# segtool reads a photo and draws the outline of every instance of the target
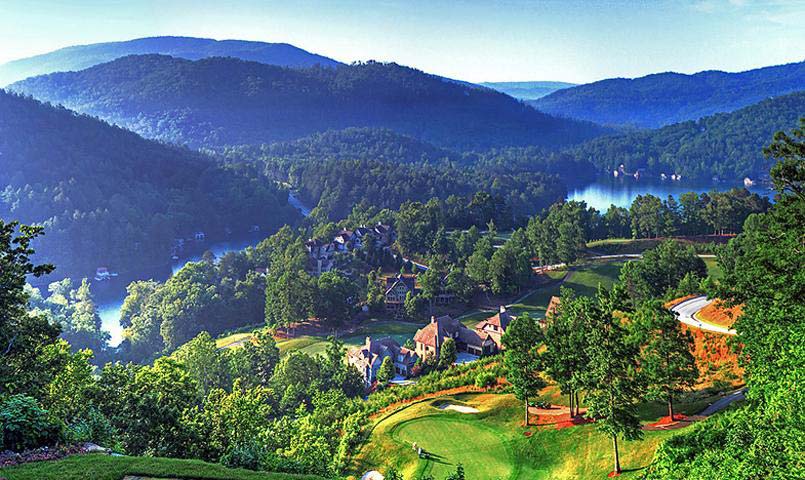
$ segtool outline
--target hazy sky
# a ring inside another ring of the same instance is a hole
[[[472,81],[549,80],[584,82],[615,76],[633,77],[668,70],[690,73],[706,69],[736,71],[805,59],[805,0],[664,0],[648,1],[506,0],[409,1],[297,0],[275,1],[241,0],[194,1],[147,0],[0,0],[0,63],[72,45],[159,35],[180,35],[285,42],[343,61],[368,60],[394,61],[440,75]]]

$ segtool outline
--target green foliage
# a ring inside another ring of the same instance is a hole
[[[457,358],[457,352],[455,339],[450,338],[446,338],[442,344],[439,352],[438,361],[438,367],[441,369],[448,369],[454,364]]]
[[[541,375],[541,364],[538,351],[543,343],[543,335],[538,321],[527,313],[525,313],[510,323],[503,336],[504,354],[504,364],[506,368],[506,378],[512,385],[515,396],[524,402],[525,408],[525,425],[528,425],[528,399],[536,396],[539,390],[546,385]]]
[[[394,378],[394,368],[393,361],[391,357],[385,357],[382,362],[380,367],[377,373],[377,380],[380,385],[386,385],[390,380]]]
[[[639,359],[640,369],[639,376],[647,388],[647,397],[668,402],[669,417],[673,416],[673,398],[683,391],[694,386],[699,374],[695,359],[692,353],[694,346],[693,338],[689,331],[683,331],[680,322],[658,300],[643,303],[633,316],[631,328],[636,335],[641,351]]]
[[[672,240],[666,240],[655,248],[644,252],[642,260],[626,263],[621,272],[620,280],[631,298],[636,301],[660,297],[674,291],[683,279],[688,276],[688,282],[692,281],[688,275],[694,275],[699,279],[705,278],[707,274],[707,269],[705,264],[692,247],[685,247]]]
[[[484,371],[480,371],[477,375],[474,382],[475,386],[483,388],[489,387],[497,383],[497,379],[493,372]]]
[[[739,352],[747,384],[747,404],[742,408],[699,424],[691,430],[668,441],[659,449],[647,477],[653,479],[710,478],[761,478],[784,479],[801,477],[804,470],[802,459],[805,437],[803,412],[805,401],[802,390],[805,356],[802,340],[805,326],[805,311],[802,300],[805,295],[801,266],[805,263],[802,245],[805,205],[802,187],[805,156],[805,122],[800,122],[801,127],[790,136],[780,132],[766,152],[781,161],[772,170],[773,180],[778,191],[777,202],[767,214],[749,216],[741,234],[718,252],[718,261],[725,274],[715,285],[716,294],[729,305],[743,305],[742,314],[734,324],[741,342]]]
[[[23,395],[13,395],[6,397],[0,397],[0,443],[4,450],[8,449],[16,451],[20,451],[52,442],[58,438],[59,430],[58,425],[53,422],[47,411],[43,409],[34,398]]]
[[[587,418],[596,418],[595,425],[596,429],[612,437],[615,460],[614,472],[620,473],[619,455],[617,441],[619,435],[627,440],[641,439],[643,434],[637,412],[637,407],[642,395],[639,383],[636,378],[638,350],[635,344],[628,341],[627,332],[615,315],[616,299],[612,292],[600,291],[596,298],[588,302],[585,320],[588,338],[586,353],[588,360],[584,373],[583,386],[586,392]]]
[[[243,232],[254,223],[269,231],[298,218],[298,213],[287,204],[287,192],[261,179],[258,173],[248,167],[224,166],[209,156],[145,140],[132,133],[86,116],[0,91],[0,171],[4,172],[0,190],[0,218],[12,216],[24,222],[42,224],[50,233],[38,242],[39,260],[59,265],[58,274],[64,277],[82,278],[102,265],[130,278],[144,271],[167,265],[174,240],[203,229],[211,237],[222,236],[226,226]]]

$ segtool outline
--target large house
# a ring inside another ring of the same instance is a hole
[[[442,345],[447,338],[452,338],[455,342],[457,351],[470,353],[474,355],[481,356],[493,353],[497,350],[497,346],[487,333],[465,327],[460,321],[446,315],[439,317],[432,316],[429,324],[417,331],[414,338],[415,346],[415,351],[419,357],[424,358],[431,356],[438,359]]]
[[[347,353],[348,363],[360,372],[366,385],[370,386],[376,379],[377,373],[384,359],[391,356],[395,371],[398,375],[409,376],[418,358],[415,352],[399,345],[394,339],[388,337],[374,340],[370,337],[366,337],[365,344],[351,350]]]
[[[505,306],[500,306],[497,314],[478,323],[475,327],[476,331],[485,333],[495,344],[497,352],[503,349],[502,341],[502,337],[509,325],[516,317],[513,316],[507,311]]]
[[[431,323],[416,332],[414,339],[416,353],[421,359],[431,355],[437,359],[444,341],[448,338],[452,338],[455,342],[458,351],[480,356],[495,354],[503,349],[502,337],[509,324],[516,318],[506,311],[506,307],[501,306],[497,314],[478,323],[473,330],[447,315],[440,317],[431,317]]]
[[[416,276],[407,274],[399,274],[395,276],[386,277],[385,294],[385,303],[386,311],[396,317],[400,317],[404,316],[404,304],[406,297],[409,292],[413,295],[417,295],[416,282]]]

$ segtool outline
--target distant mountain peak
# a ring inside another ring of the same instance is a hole
[[[57,72],[81,70],[129,55],[160,54],[191,60],[213,57],[232,57],[267,64],[298,68],[317,65],[332,67],[342,64],[333,59],[312,53],[287,43],[270,43],[235,39],[219,40],[203,38],[176,36],[159,36],[120,41],[71,46],[40,55],[9,62],[0,66],[0,87],[30,77]]]
[[[805,61],[761,68],[733,73],[716,70],[708,70],[689,75],[675,72],[656,73],[636,78],[612,78],[560,90],[528,103],[538,109],[549,114],[595,122],[606,125],[624,125],[652,128],[688,120],[693,120],[717,113],[730,112],[755,103],[767,98],[805,90]]]

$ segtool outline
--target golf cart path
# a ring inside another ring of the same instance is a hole
[[[679,321],[687,325],[704,330],[716,333],[728,335],[737,335],[737,330],[701,321],[695,317],[697,313],[714,301],[709,299],[705,296],[699,296],[683,301],[670,309],[675,315]]]

